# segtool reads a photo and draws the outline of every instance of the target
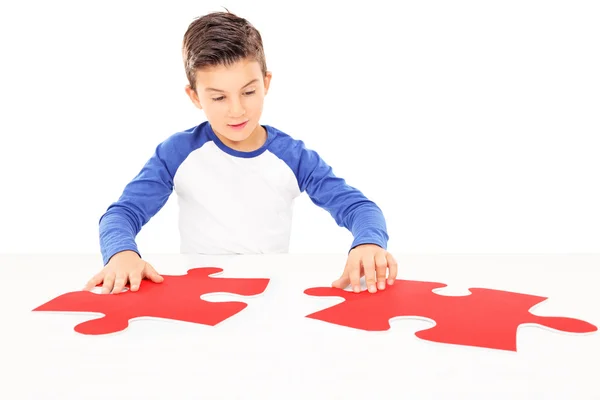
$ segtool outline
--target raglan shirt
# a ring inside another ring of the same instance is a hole
[[[349,229],[353,236],[352,248],[362,244],[375,244],[387,249],[388,236],[385,219],[380,208],[356,189],[334,174],[331,167],[313,150],[307,149],[303,142],[269,125],[261,125],[266,129],[267,139],[263,146],[253,152],[241,152],[228,147],[218,138],[208,121],[187,130],[173,134],[157,146],[155,152],[132,181],[127,184],[118,200],[110,205],[99,221],[100,245],[103,261],[106,265],[112,256],[120,251],[131,250],[140,254],[135,239],[141,229],[166,203],[173,192],[177,194],[179,213],[180,252],[196,254],[263,254],[288,252],[291,231],[294,200],[305,191],[314,204],[328,211],[339,226]]]

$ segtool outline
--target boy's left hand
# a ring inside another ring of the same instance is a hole
[[[345,268],[340,278],[333,282],[331,286],[343,289],[351,284],[355,293],[360,292],[360,278],[364,275],[366,280],[367,288],[370,293],[375,293],[378,289],[381,290],[385,289],[386,281],[387,276],[387,285],[393,285],[397,275],[397,263],[392,254],[379,246],[371,244],[364,244],[356,247],[350,251]],[[389,275],[386,273],[389,267]]]

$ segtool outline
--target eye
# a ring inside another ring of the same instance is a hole
[[[251,95],[255,93],[255,90],[253,90],[251,91],[246,92],[243,94],[247,95]]]
[[[224,98],[224,96],[222,96],[220,97],[211,99],[214,101],[222,101]]]

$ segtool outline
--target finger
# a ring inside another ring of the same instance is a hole
[[[141,283],[142,277],[142,273],[139,271],[134,271],[129,274],[130,290],[133,291],[137,291],[139,288]]]
[[[144,271],[145,277],[146,277],[156,283],[161,283],[164,279],[161,275],[157,273],[155,269],[148,263],[145,264]]]
[[[104,294],[109,294],[113,288],[115,278],[115,274],[114,272],[110,272],[105,274],[103,286],[101,293]]]
[[[125,272],[117,272],[113,289],[111,293],[121,293],[121,292],[125,286],[126,285],[128,276]]]
[[[364,270],[367,287],[369,292],[374,293],[377,291],[376,284],[376,279],[375,266],[374,257],[367,257],[362,258],[362,262]]]
[[[388,263],[389,273],[388,277],[388,281],[387,283],[392,286],[396,279],[398,271],[398,266],[397,262],[393,256],[389,253],[387,253],[386,258]]]
[[[360,265],[360,259],[353,259],[349,261],[348,276],[352,287],[355,293],[360,293],[360,280],[361,276]]]
[[[350,283],[349,275],[348,273],[349,263],[347,259],[343,272],[339,278],[332,283],[332,287],[343,289],[345,289]]]
[[[103,281],[104,275],[104,271],[101,272],[97,274],[88,281],[84,288],[85,291],[90,291]]]
[[[381,290],[385,289],[385,282],[387,273],[388,263],[384,250],[375,254],[375,264],[377,281],[378,289]]]

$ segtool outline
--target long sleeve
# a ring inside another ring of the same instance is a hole
[[[347,184],[345,180],[335,175],[331,167],[314,151],[306,148],[303,142],[282,134],[280,140],[272,145],[273,151],[294,171],[301,192],[306,192],[313,203],[329,212],[339,226],[347,228],[353,236],[352,248],[362,244],[375,244],[385,249],[389,238],[385,219],[382,210],[359,190]]]
[[[173,191],[174,185],[174,177],[177,169],[188,154],[196,147],[201,145],[191,131],[185,131],[174,135],[158,145],[154,153],[141,170],[126,186],[119,199],[110,205],[100,219],[99,224],[100,250],[105,265],[113,255],[121,251],[132,250],[140,254],[135,238],[142,228],[165,204]]]

